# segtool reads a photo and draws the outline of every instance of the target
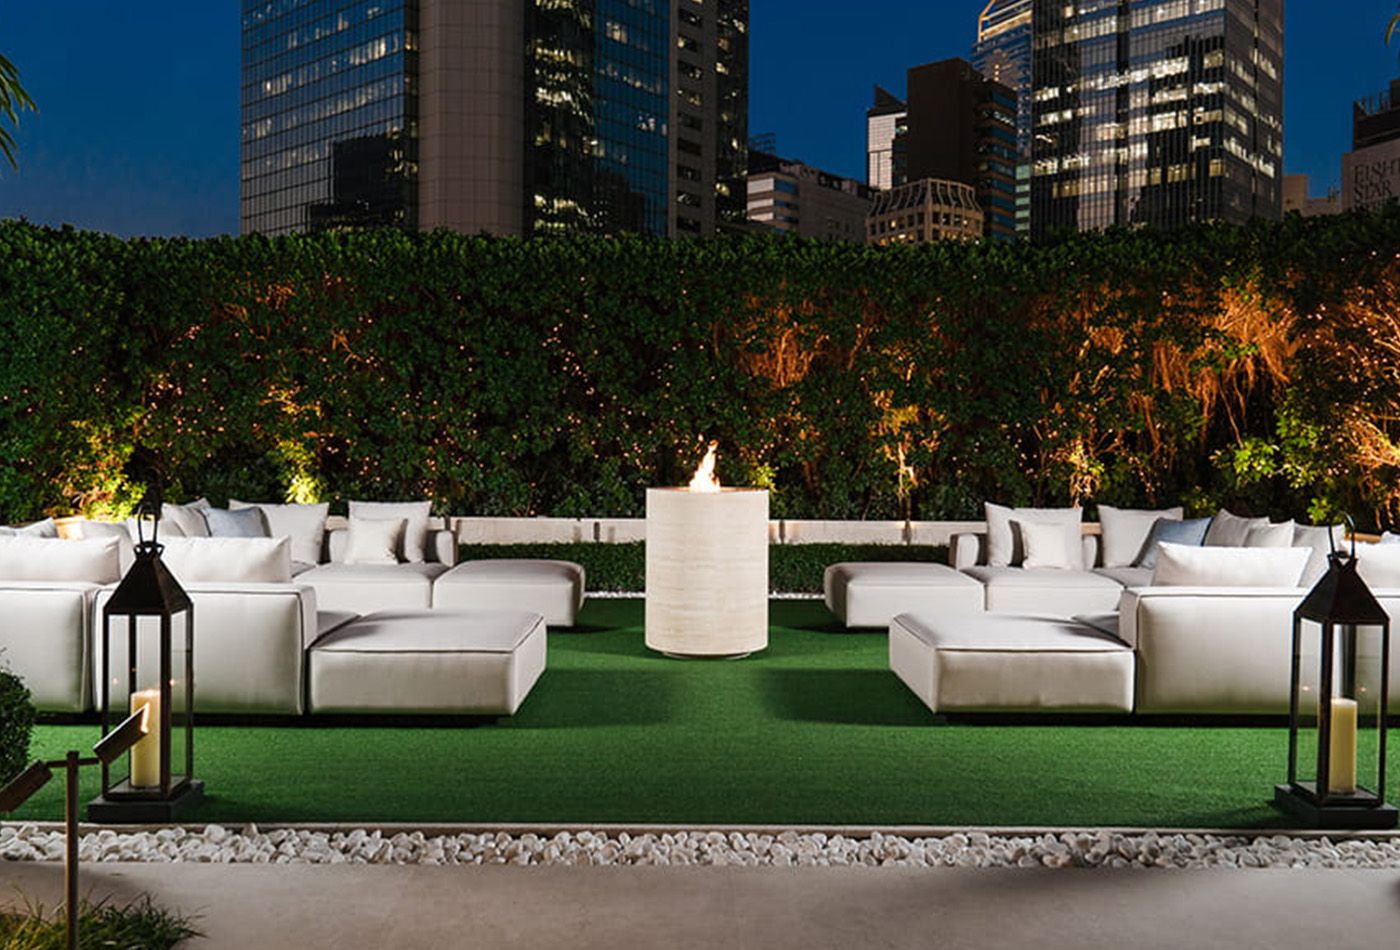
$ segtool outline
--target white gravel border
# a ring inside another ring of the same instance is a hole
[[[264,831],[251,824],[234,829],[214,825],[123,830],[86,828],[81,838],[80,860],[91,862],[577,866],[847,867],[1108,868],[1307,868],[1400,869],[1400,834],[1327,835],[1097,830],[1018,832],[956,830],[927,833],[694,829],[657,830],[451,831],[330,827],[275,828]],[[0,861],[57,861],[63,859],[64,839],[62,827],[48,822],[0,825]]]

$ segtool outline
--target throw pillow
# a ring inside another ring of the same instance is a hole
[[[163,563],[182,584],[209,582],[248,583],[289,583],[292,577],[289,544],[286,538],[242,538],[213,537],[209,538],[173,538],[164,542]]]
[[[110,538],[116,538],[118,546],[120,571],[124,576],[135,559],[135,548],[134,541],[123,522],[104,522],[83,519],[78,526],[79,538],[86,540],[100,540]]]
[[[1244,545],[1249,528],[1268,526],[1268,518],[1248,518],[1235,515],[1221,508],[1213,518],[1204,540],[1204,546],[1239,547]]]
[[[1184,508],[1180,506],[1161,510],[1141,510],[1121,509],[1102,504],[1097,507],[1102,530],[1102,567],[1123,567],[1136,565],[1143,555],[1148,538],[1158,520],[1181,521],[1184,516]]]
[[[405,520],[405,526],[400,555],[402,560],[409,563],[421,563],[425,561],[431,503],[427,501],[392,503],[350,501],[348,506],[349,518],[354,519]]]
[[[293,561],[312,565],[320,563],[329,504],[284,504],[250,503],[230,499],[229,507],[234,510],[253,508],[262,512],[268,528],[268,535],[274,537],[289,537]]]
[[[50,539],[57,539],[59,535],[57,525],[53,518],[47,518],[19,527],[10,528],[9,533],[14,536]]]
[[[29,536],[7,536],[0,539],[0,578],[12,581],[60,581],[99,584],[113,583],[120,579],[120,565],[117,538],[90,540],[63,540]]]
[[[1358,561],[1357,570],[1363,580],[1371,587],[1377,589],[1400,589],[1400,544],[1365,544],[1359,543],[1356,547]]]
[[[149,518],[143,519],[132,517],[126,520],[125,525],[133,543],[137,543],[143,535],[146,541],[152,540],[153,531],[158,528],[159,540],[175,537],[186,537],[179,525],[169,519],[161,519],[157,522]]]
[[[1252,527],[1246,532],[1243,546],[1253,548],[1276,547],[1290,547],[1294,545],[1294,538],[1297,526],[1291,521],[1281,523]]]
[[[407,524],[406,519],[387,520],[350,517],[345,560],[346,564],[397,564]]]
[[[1029,522],[1060,525],[1063,531],[1067,560],[1073,569],[1083,569],[1082,523],[1083,509],[1078,507],[1059,509],[1011,508],[990,503],[984,505],[988,529],[988,565],[995,567],[1021,566],[1024,559],[1024,546],[1020,525]]]
[[[1344,551],[1345,533],[1345,525],[1323,526],[1296,525],[1294,535],[1293,546],[1310,550],[1310,557],[1300,585],[1311,588],[1326,572],[1328,565],[1327,557],[1332,550]]]
[[[201,511],[211,507],[207,499],[201,498],[187,505],[161,504],[161,521],[173,523],[179,530],[181,536],[190,538],[199,537],[208,537],[208,530]],[[161,524],[161,531],[165,531],[165,523]]]
[[[1019,528],[1024,548],[1024,558],[1021,566],[1030,569],[1043,568],[1064,570],[1072,568],[1066,542],[1066,533],[1063,525],[1051,523],[1038,523],[1033,522],[1012,522]]]
[[[210,508],[202,511],[210,537],[239,538],[265,538],[271,536],[261,511],[255,508],[232,510]]]
[[[1153,525],[1139,557],[1132,566],[1144,568],[1155,568],[1158,559],[1159,545],[1163,542],[1196,547],[1202,546],[1212,519],[1208,518],[1185,520],[1176,520],[1161,518]]]
[[[1158,557],[1152,580],[1152,586],[1225,587],[1297,587],[1308,558],[1308,551],[1300,548],[1246,548],[1196,547],[1162,542],[1159,546]]]

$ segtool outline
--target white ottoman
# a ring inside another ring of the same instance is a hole
[[[985,597],[982,584],[947,565],[922,562],[847,562],[829,566],[824,573],[825,602],[828,608],[847,628],[870,627],[886,628],[895,616],[907,612],[983,612]]]
[[[946,617],[925,613],[896,616],[889,629],[890,667],[933,712],[966,711],[1036,711],[1131,712],[1133,707],[1135,658],[1132,649],[1112,636],[1075,621],[1022,616],[989,614]]]
[[[379,612],[360,618],[314,642],[308,653],[309,705],[312,713],[455,714],[511,714],[517,710],[546,666],[546,626],[537,612],[406,610]]]
[[[440,576],[433,585],[433,609],[490,609],[527,610],[542,614],[550,627],[572,627],[585,597],[585,573],[583,567],[575,563],[555,560],[487,559],[460,564]]]

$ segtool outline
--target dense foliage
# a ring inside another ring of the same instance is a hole
[[[17,676],[8,670],[0,669],[0,785],[7,783],[22,771],[29,763],[29,751],[35,716],[35,711],[29,690]]]
[[[96,234],[0,222],[0,520],[77,510],[119,513],[134,501],[122,465],[138,442],[165,455],[174,497],[433,498],[440,510],[465,515],[639,515],[647,485],[682,483],[708,437],[720,439],[723,480],[772,488],[774,517],[967,517],[984,501],[1230,504],[1262,513],[1390,523],[1400,512],[1400,308],[1400,207],[1378,213],[1159,233],[1140,231],[1073,236],[1047,245],[991,244],[874,248],[761,238],[683,242],[581,238],[525,242],[440,232],[127,241]]]

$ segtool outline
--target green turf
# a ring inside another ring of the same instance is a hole
[[[486,822],[891,823],[1009,825],[1284,826],[1267,801],[1286,763],[1284,728],[1195,725],[947,722],[931,714],[888,670],[884,634],[839,632],[819,603],[774,602],[771,647],[744,661],[678,661],[651,654],[644,648],[638,601],[592,601],[585,608],[579,631],[551,634],[548,669],[517,716],[482,725],[329,727],[311,718],[277,726],[210,726],[197,732],[197,769],[210,797],[193,820]],[[40,726],[36,731],[37,754],[52,755],[96,740],[96,726]],[[54,783],[15,817],[61,818],[61,787]],[[1399,788],[1400,767],[1388,777]]]

